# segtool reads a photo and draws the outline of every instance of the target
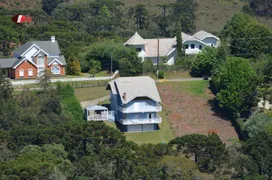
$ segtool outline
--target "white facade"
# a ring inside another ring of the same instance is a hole
[[[159,56],[160,62],[165,56],[167,59],[165,63],[165,64],[170,65],[174,65],[177,54],[176,45],[176,37],[172,38],[145,39],[143,39],[137,32],[123,45],[131,46],[136,49],[139,53],[138,52],[138,57],[142,58],[143,61],[147,59],[151,59],[153,61],[154,65],[156,65],[158,60],[158,54]],[[182,34],[183,45],[185,52],[185,54],[190,55],[194,55],[199,53],[207,46],[218,47],[220,43],[220,39],[212,34],[209,33],[204,31],[200,31],[192,35],[192,36],[184,33],[180,33]]]

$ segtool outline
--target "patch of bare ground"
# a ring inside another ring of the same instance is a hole
[[[238,136],[234,128],[229,120],[222,117],[212,110],[212,108],[209,102],[211,100],[215,97],[213,95],[208,88],[206,92],[205,91],[206,97],[192,95],[187,92],[177,91],[175,86],[178,86],[178,84],[166,84],[168,83],[158,86],[161,97],[163,103],[163,107],[167,114],[169,120],[172,126],[172,128],[176,137],[181,136],[188,134],[201,134],[208,135],[208,133],[214,132],[218,134],[222,141],[226,143],[227,145],[231,143],[230,141],[234,139],[238,139]]]

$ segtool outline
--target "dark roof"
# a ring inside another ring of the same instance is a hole
[[[19,59],[15,58],[7,58],[5,59],[0,59],[0,68],[9,68],[14,67],[14,63],[15,65]]]
[[[61,54],[58,43],[57,41],[53,42],[49,41],[33,41],[32,43],[36,44],[39,47],[50,55],[57,55]]]
[[[33,43],[32,42],[28,42],[26,43],[15,50],[14,49],[13,53],[20,55],[19,56],[24,53],[27,49],[33,45]]]
[[[28,49],[34,44],[36,45],[50,55],[53,56],[59,55],[61,53],[59,47],[58,43],[57,41],[53,42],[49,41],[31,41],[33,42],[28,42],[25,44],[21,46],[14,51],[13,51],[14,53],[19,55],[20,56]]]

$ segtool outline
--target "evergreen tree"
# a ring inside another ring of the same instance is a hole
[[[81,69],[79,61],[77,60],[72,56],[68,61],[67,73],[71,75],[80,75],[81,73]]]

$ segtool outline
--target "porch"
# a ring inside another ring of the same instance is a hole
[[[155,117],[143,119],[120,119],[122,118],[118,119],[117,120],[117,121],[124,125],[128,125],[143,124],[157,124],[162,123],[162,118],[158,115],[155,116]]]
[[[108,108],[107,108],[103,106],[93,105],[95,106],[89,106],[85,108],[85,119],[88,121],[110,121],[114,122],[115,121],[114,112],[115,111],[108,111]]]

